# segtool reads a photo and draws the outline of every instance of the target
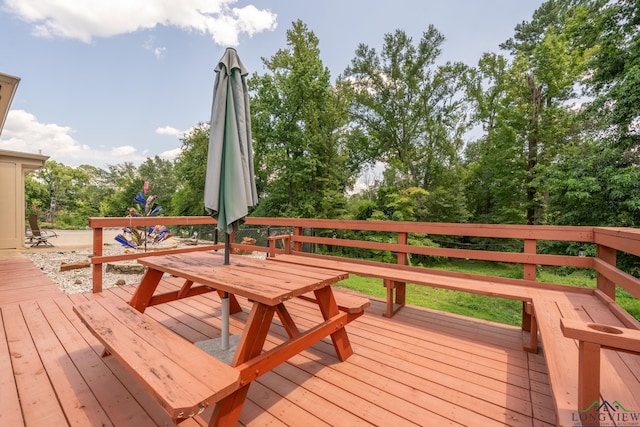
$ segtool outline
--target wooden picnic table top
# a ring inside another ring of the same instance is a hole
[[[264,260],[238,256],[230,257],[228,265],[221,254],[203,251],[156,256],[140,259],[139,263],[149,267],[129,304],[142,313],[150,305],[188,297],[191,291],[204,292],[216,291],[246,298],[254,303],[231,363],[239,372],[239,389],[216,403],[210,426],[236,425],[251,382],[327,336],[331,336],[338,358],[344,362],[353,352],[344,325],[362,314],[365,306],[361,302],[357,313],[341,313],[330,285],[348,277],[348,273],[329,269],[268,262]],[[283,302],[313,292],[323,320],[310,329],[301,332]],[[263,354],[263,349],[273,318],[277,314],[291,339]],[[185,280],[180,291],[154,295],[164,273],[169,273]],[[159,389],[146,382],[152,393],[159,393]],[[135,362],[130,369],[136,374],[140,362]],[[125,364],[130,364],[129,360],[119,355]],[[203,404],[198,400],[194,406]],[[171,400],[169,395],[163,402]],[[182,361],[178,360],[175,365],[180,365]]]
[[[269,262],[265,260],[240,256],[230,256],[230,265],[224,265],[224,258],[222,254],[208,251],[156,256],[139,259],[138,262],[152,269],[184,278],[188,280],[239,296],[242,296],[267,305],[274,306],[284,301],[332,284],[348,277],[349,273],[321,268],[298,266]]]

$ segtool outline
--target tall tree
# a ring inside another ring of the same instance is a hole
[[[640,225],[640,106],[640,7],[636,0],[620,0],[615,2],[585,1],[585,10],[576,16],[572,23],[576,40],[582,49],[590,49],[595,51],[588,65],[590,72],[585,83],[593,99],[584,110],[586,121],[583,128],[584,141],[566,153],[553,169],[550,184],[554,190],[550,200],[554,222],[562,224],[624,226],[636,226]],[[588,13],[586,6],[597,9],[597,13]]]
[[[371,161],[382,161],[398,172],[398,179],[405,181],[403,187],[415,186],[428,190],[438,185],[441,176],[456,166],[464,132],[466,127],[463,105],[459,97],[465,67],[460,63],[435,66],[445,37],[431,25],[416,44],[403,30],[397,30],[392,34],[386,34],[381,52],[362,43],[356,50],[356,56],[344,73],[343,80],[350,83],[355,99],[351,112],[354,125],[359,128],[368,140],[370,148],[369,157]]]
[[[385,35],[381,52],[362,43],[356,50],[356,55],[342,77],[342,82],[349,85],[354,100],[351,109],[351,124],[368,144],[367,159],[370,163],[383,162],[387,167],[384,189],[396,188],[397,194],[393,196],[401,200],[407,189],[414,187],[426,190],[424,203],[433,209],[422,209],[419,220],[451,220],[464,221],[466,217],[463,197],[450,197],[454,194],[462,195],[460,152],[463,142],[462,136],[467,129],[467,123],[463,102],[460,96],[466,67],[459,63],[436,64],[445,37],[431,25],[416,43],[402,29]],[[438,213],[446,210],[448,214],[443,216]]]
[[[511,50],[515,57],[511,75],[512,82],[510,92],[512,99],[512,110],[527,121],[516,127],[516,143],[524,146],[527,159],[526,189],[527,207],[527,224],[537,224],[543,220],[546,196],[543,173],[545,169],[568,141],[574,113],[569,107],[568,102],[576,97],[575,88],[586,72],[586,63],[593,52],[578,45],[572,33],[573,27],[567,24],[583,8],[575,6],[573,0],[550,0],[542,5],[535,13],[532,22],[518,25],[514,38],[507,41],[503,46]]]
[[[489,223],[522,223],[525,217],[525,197],[526,191],[524,185],[527,161],[524,151],[515,144],[515,134],[514,129],[524,124],[517,122],[519,116],[513,114],[509,92],[511,68],[506,58],[500,55],[486,52],[479,61],[478,66],[470,71],[467,86],[467,98],[474,113],[473,118],[475,123],[481,126],[482,136],[476,140],[468,143],[465,149],[465,158],[467,170],[466,181],[466,198],[468,207],[474,222]]]
[[[278,50],[274,56],[263,60],[267,73],[263,75],[254,74],[249,81],[252,97],[251,108],[258,193],[262,199],[255,211],[256,215],[302,217],[337,217],[341,215],[345,191],[352,183],[358,165],[351,161],[349,140],[345,137],[346,108],[338,90],[331,85],[329,72],[320,59],[319,40],[302,21],[296,21],[287,32],[287,48]]]
[[[607,141],[620,147],[627,152],[636,151],[640,143],[640,4],[635,0],[619,0],[607,4],[597,15],[584,18],[580,23],[581,27],[588,30],[588,35],[582,35],[581,39],[586,45],[595,44],[597,51],[589,65],[592,72],[589,81],[589,87],[595,99],[590,110],[599,120],[600,129],[607,131]]]

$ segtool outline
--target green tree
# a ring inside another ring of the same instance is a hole
[[[180,154],[175,161],[174,170],[176,182],[176,191],[171,204],[171,211],[173,215],[182,216],[205,215],[204,200],[204,187],[206,176],[206,162],[208,150],[209,134],[209,125],[204,123],[200,123],[182,138],[182,149]]]
[[[85,188],[89,186],[90,176],[84,168],[74,168],[51,160],[46,162],[45,166],[27,178],[26,193],[28,206],[35,206],[45,219],[53,223],[53,225],[61,227],[86,225],[86,214],[94,211],[85,211],[81,196]]]
[[[77,195],[75,211],[73,212],[74,222],[75,226],[84,227],[87,225],[87,218],[92,217],[101,216],[100,207],[101,209],[101,201],[108,197],[111,192],[109,180],[110,178],[108,172],[103,169],[90,165],[82,165],[77,168],[86,173],[88,180],[80,185]]]
[[[112,216],[119,217],[127,215],[128,210],[132,205],[133,198],[143,187],[144,180],[139,176],[138,169],[131,161],[120,164],[108,166],[109,179],[111,183],[111,193],[101,203],[101,214],[108,217]]]
[[[109,165],[109,170],[99,174],[100,181],[108,191],[100,204],[100,213],[105,216],[127,216],[129,208],[134,208],[133,200],[137,193],[143,191],[145,181],[149,181],[149,189],[146,196],[153,195],[159,196],[156,203],[163,208],[163,214],[171,214],[173,199],[177,185],[173,162],[161,159],[158,155],[153,158],[148,158],[138,166],[130,162],[114,165]]]
[[[84,165],[74,168],[52,161],[48,161],[43,169],[26,177],[25,182],[25,196],[28,213],[37,213],[41,219],[55,220],[54,226],[64,228],[68,227],[82,228],[87,226],[87,218],[101,215],[100,204],[111,192],[108,183],[108,174],[102,169],[88,165]]]
[[[357,48],[355,57],[344,73],[342,81],[350,86],[354,99],[351,110],[352,126],[359,130],[368,144],[368,159],[371,164],[377,161],[385,162],[388,169],[386,184],[398,189],[396,196],[402,198],[401,190],[416,187],[427,191],[431,199],[444,195],[444,187],[453,183],[457,186],[460,180],[450,179],[460,172],[460,152],[463,142],[462,136],[467,129],[467,123],[463,102],[460,96],[466,67],[458,62],[435,66],[445,38],[431,25],[416,44],[402,29],[384,36],[384,43],[380,53],[364,44]],[[462,192],[462,186],[448,190]],[[453,211],[465,211],[462,204]],[[455,201],[461,203],[463,199],[449,200],[446,204]]]
[[[502,46],[511,50],[515,57],[509,76],[508,97],[510,101],[508,107],[516,119],[505,125],[512,126],[515,133],[515,144],[524,148],[527,160],[525,183],[526,187],[526,216],[528,225],[543,222],[546,196],[545,170],[570,141],[575,112],[569,108],[568,102],[576,97],[576,86],[586,73],[586,65],[593,51],[582,47],[574,38],[573,17],[582,10],[582,6],[574,6],[574,0],[549,0],[537,10],[531,23],[524,23],[516,27],[516,35]]]
[[[580,15],[584,16],[584,12],[588,12],[591,14],[597,14],[599,8],[604,2],[601,0],[546,0],[539,8],[534,11],[531,21],[524,21],[516,26],[514,32],[514,36],[501,44],[501,48],[505,49],[513,53],[517,52],[529,57],[533,56],[534,52],[543,41],[549,31],[552,31],[557,33],[566,30],[568,21]]]
[[[620,146],[624,150],[636,150],[640,142],[639,120],[640,114],[640,8],[636,0],[621,0],[614,2],[610,2],[594,17],[585,16],[578,26],[597,36],[582,36],[581,40],[588,46],[594,45],[597,49],[589,65],[592,73],[588,82],[591,94],[596,98],[590,107],[591,117],[597,117],[600,130],[606,130],[610,135],[606,140],[611,144]]]
[[[604,147],[599,144],[585,143],[571,148],[554,167],[550,178],[551,190],[550,207],[553,223],[563,225],[587,225],[637,227],[640,223],[640,170],[637,166],[621,167],[617,164],[621,161],[620,152],[616,147]],[[636,156],[635,163],[639,160]]]
[[[174,163],[168,160],[161,159],[158,155],[153,158],[147,158],[138,168],[139,174],[143,182],[149,182],[149,189],[147,195],[154,195],[158,197],[156,203],[163,208],[162,215],[169,215],[172,211],[172,200],[177,188],[177,182],[174,170]],[[133,198],[138,191],[142,191],[142,187],[130,196]]]
[[[550,200],[553,221],[560,224],[624,226],[640,226],[640,175],[638,171],[640,156],[638,151],[640,139],[639,123],[640,111],[640,10],[636,1],[622,0],[615,2],[584,2],[586,6],[598,8],[597,13],[582,12],[576,15],[572,25],[575,37],[581,48],[596,52],[590,57],[588,78],[585,83],[593,99],[584,109],[582,133],[587,136],[582,143],[573,147],[552,167],[549,185],[553,190]]]
[[[481,223],[523,223],[525,216],[525,189],[526,157],[522,149],[515,144],[516,137],[514,129],[524,124],[516,122],[517,116],[512,114],[508,92],[510,66],[505,57],[487,52],[480,60],[477,67],[471,70],[467,83],[467,98],[472,109],[474,122],[480,125],[483,132],[481,137],[469,143],[465,150],[466,172],[465,189],[467,206],[473,221]]]
[[[272,58],[262,60],[268,73],[262,75],[254,74],[248,82],[253,95],[251,106],[257,188],[262,199],[253,214],[263,216],[316,217],[339,217],[343,211],[345,190],[353,184],[358,165],[353,159],[351,146],[345,127],[347,116],[346,105],[338,87],[332,87],[328,70],[319,58],[318,38],[300,21],[296,21],[287,32],[287,48],[278,50]]]
[[[27,214],[37,213],[40,217],[46,208],[47,210],[49,197],[47,187],[42,181],[38,179],[36,174],[30,174],[25,177],[25,201]]]

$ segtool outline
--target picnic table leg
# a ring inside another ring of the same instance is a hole
[[[276,306],[276,312],[278,315],[285,330],[290,338],[294,338],[300,336],[300,332],[288,311],[282,302]]]
[[[231,366],[237,366],[261,354],[265,342],[275,313],[275,308],[254,302],[253,308],[247,321],[247,325],[238,344]],[[251,383],[249,382],[235,392],[217,403],[208,427],[213,427],[236,426]]]
[[[234,294],[228,294],[229,302],[229,313],[231,314],[235,314],[243,311],[242,310],[242,309],[236,298]],[[218,290],[217,291],[218,294],[222,299],[224,295],[224,291]]]
[[[139,285],[129,303],[133,307],[137,310],[143,313],[148,306],[159,283],[163,275],[163,271],[156,270],[149,268],[144,275]]]
[[[187,279],[179,291],[176,297],[178,299],[186,298],[189,294],[189,292],[194,283],[192,280]],[[229,301],[230,313],[231,314],[242,312],[242,309],[236,298],[234,294],[228,294]],[[224,291],[216,290],[221,299],[224,297]]]
[[[340,313],[333,294],[331,286],[326,286],[322,288],[315,290],[314,293],[324,319],[326,320]],[[331,338],[338,357],[340,361],[344,361],[353,354],[353,351],[344,325],[331,334]]]

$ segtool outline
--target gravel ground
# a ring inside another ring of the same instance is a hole
[[[56,251],[32,251],[22,253],[28,258],[50,278],[64,293],[71,294],[92,291],[92,277],[91,268],[81,268],[64,271],[60,271],[60,266],[65,263],[88,262],[92,253],[92,249],[85,249],[65,250]],[[143,274],[124,274],[108,273],[103,265],[103,290],[120,285],[139,283]],[[116,255],[125,253],[125,248],[119,245],[111,244],[103,246],[103,255]],[[182,247],[179,241],[171,239],[165,243],[171,247]],[[251,257],[264,258],[265,253],[256,252]],[[121,262],[137,264],[135,260]]]

